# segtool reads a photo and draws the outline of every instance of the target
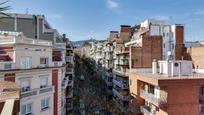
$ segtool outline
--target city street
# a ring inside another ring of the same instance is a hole
[[[90,65],[87,60],[83,60],[78,58],[76,58],[76,63],[80,63],[80,64],[77,69],[77,67],[75,67],[75,83],[74,90],[75,90],[74,94],[75,98],[74,105],[74,111],[73,113],[77,115],[78,114],[83,111],[81,107],[80,108],[80,103],[81,99],[84,103],[85,105],[85,111],[86,115],[93,115],[97,114],[104,115],[119,115],[120,113],[119,109],[117,108],[116,107],[112,101],[107,100],[105,89],[105,83],[101,78],[100,76],[97,76],[96,72],[94,72],[92,67]],[[83,77],[80,76],[84,76],[84,80]]]

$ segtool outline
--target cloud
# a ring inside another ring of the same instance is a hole
[[[119,8],[119,4],[115,1],[111,0],[106,0],[108,7],[110,10],[117,10]]]
[[[201,11],[197,11],[193,13],[196,15],[204,15],[204,11],[202,10]]]
[[[159,15],[158,15],[153,18],[164,21],[169,20],[173,18],[172,16]]]

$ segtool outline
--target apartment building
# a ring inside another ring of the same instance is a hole
[[[0,36],[1,56],[0,81],[11,81],[17,83],[21,87],[20,112],[22,115],[27,114],[42,114],[44,115],[49,114],[49,115],[53,114],[58,115],[56,114],[61,114],[61,85],[61,79],[63,75],[63,70],[64,66],[62,61],[56,61],[55,56],[52,49],[52,42],[40,40],[36,40],[25,37],[22,33],[12,32],[14,35],[8,33],[4,33],[4,34]]]
[[[112,79],[113,85],[112,91],[113,95],[113,99],[116,104],[123,112],[127,112],[128,110],[128,102],[129,92],[128,81],[129,57],[129,48],[125,48],[125,43],[129,41],[132,35],[132,27],[128,25],[121,25],[120,31],[117,36],[116,32],[112,33],[110,33],[114,35],[109,35],[115,37],[114,39],[113,37],[114,52],[113,56],[114,58],[114,68],[112,74],[113,72],[113,81]]]
[[[67,60],[73,60],[72,57],[65,58],[68,47],[65,47],[71,43],[66,43],[67,39],[63,39],[63,36],[59,35],[56,29],[53,29],[47,21],[45,16],[41,15],[19,14],[10,14],[9,13],[10,17],[3,16],[2,18],[0,30],[2,30],[0,33],[5,36],[9,35],[14,41],[14,46],[20,42],[20,44],[25,44],[25,50],[36,50],[36,52],[29,52],[28,56],[26,56],[23,60],[26,64],[21,66],[25,66],[31,69],[36,68],[50,68],[46,70],[36,69],[37,73],[30,71],[24,72],[28,74],[27,76],[34,76],[32,78],[36,78],[35,76],[40,76],[44,73],[48,78],[45,79],[44,82],[46,81],[48,86],[50,87],[50,95],[49,99],[44,99],[44,103],[48,105],[48,100],[50,105],[55,104],[49,107],[49,112],[44,113],[36,112],[39,114],[44,114],[65,115],[67,110],[67,105],[66,101],[67,97],[66,88],[67,83],[70,83],[65,74],[69,69],[65,69],[68,65],[70,69],[71,63],[67,63],[67,66],[65,65]],[[2,60],[13,61],[16,63],[21,63],[20,59],[16,60],[16,58],[12,58],[8,57],[12,54],[13,55],[21,56],[21,53],[25,52],[19,52],[19,54],[11,53],[16,51],[11,47],[4,47],[0,49],[3,50],[1,57]],[[32,85],[28,87],[37,88],[39,87],[33,81],[39,81],[40,79],[34,80],[36,79],[32,79],[26,83]],[[35,108],[35,106],[40,107],[34,104],[25,105],[29,107],[31,106]],[[38,64],[38,57],[40,60],[40,64]],[[35,113],[37,109],[31,111]],[[6,52],[5,56],[5,50],[10,52]],[[34,54],[38,52],[41,54]],[[29,58],[33,56],[35,58]],[[19,69],[20,65],[19,66],[17,69]],[[24,103],[22,102],[21,106]],[[55,68],[57,69],[50,69]],[[4,65],[1,66],[4,67]],[[13,74],[16,75],[18,74]]]
[[[184,53],[184,28],[183,26],[179,24],[175,25],[164,25],[163,22],[156,20],[147,20],[136,26],[132,37],[130,41],[125,44],[129,49],[130,54],[129,63],[130,70],[129,71],[133,76],[133,74],[142,73],[147,73],[151,71],[152,63],[153,61],[158,60],[165,59],[163,60],[169,59],[176,60],[183,59]],[[131,97],[130,102],[130,110],[133,114],[137,114],[138,109],[134,108],[134,105],[139,105],[132,100],[139,100],[133,93],[131,87],[130,89],[130,93]],[[129,85],[133,84],[131,82],[133,78],[129,76]],[[132,88],[137,86],[134,85],[130,86],[132,87]],[[145,114],[150,114],[148,113],[142,113]],[[153,72],[156,73],[158,72]]]
[[[53,44],[57,42],[57,41],[61,39],[59,34],[56,29],[53,29],[46,19],[44,15],[40,15],[22,14],[8,13],[9,17],[4,15],[0,16],[2,17],[2,21],[0,23],[1,27],[0,28],[1,31],[22,32],[26,37],[34,39],[39,39],[52,41]]]
[[[3,115],[18,115],[20,111],[20,88],[16,83],[4,81],[0,81],[0,114]]]
[[[65,105],[66,112],[67,114],[72,113],[73,105],[73,94],[74,78],[74,58],[73,47],[71,43],[66,37],[65,35],[63,36],[65,43],[66,41],[66,69],[65,78],[63,80],[63,85],[62,85],[65,92],[65,96],[62,97],[65,97],[65,101],[63,101],[67,103]]]
[[[98,74],[102,76],[103,80],[104,78],[104,73],[105,59],[104,61],[105,57],[105,46],[104,48],[105,44],[103,42],[99,42],[97,43],[92,43],[92,45],[90,51],[90,57],[94,62],[96,64],[94,64],[96,71],[97,73],[98,71]]]
[[[193,115],[191,114],[198,115],[203,114],[203,89],[204,79],[203,74],[196,73],[192,73],[192,62],[184,60],[164,60],[156,62],[153,62],[153,67],[152,71],[145,69],[142,71],[133,72],[129,73],[130,84],[131,102],[130,109],[132,110],[132,114],[157,115]],[[157,69],[157,63],[160,66]]]
[[[104,64],[104,75],[105,75],[104,79],[105,77],[106,87],[107,85],[106,90],[108,93],[109,98],[111,99],[112,95],[112,89],[113,85],[112,80],[113,78],[112,71],[114,67],[114,61],[113,57],[114,51],[114,47],[112,42],[106,42],[104,49],[104,54],[105,52],[104,57],[105,57],[104,60],[105,61]]]

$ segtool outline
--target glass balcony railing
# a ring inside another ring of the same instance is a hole
[[[156,111],[151,112],[151,108],[147,106],[142,106],[141,105],[140,110],[144,115],[156,115]]]
[[[146,100],[151,101],[149,102],[153,103],[158,106],[165,106],[167,103],[167,99],[158,98],[153,94],[146,91],[142,89],[140,89],[140,96],[144,98]]]

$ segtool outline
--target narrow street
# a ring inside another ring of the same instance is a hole
[[[119,115],[120,113],[119,109],[117,108],[111,100],[107,100],[107,95],[105,89],[105,82],[100,78],[102,77],[98,76],[94,69],[87,60],[88,59],[82,59],[76,56],[75,61],[75,73],[74,98],[74,109],[73,114],[76,115],[80,114],[83,115],[83,108],[81,108],[81,107],[84,102],[85,108],[84,108],[86,115]]]

